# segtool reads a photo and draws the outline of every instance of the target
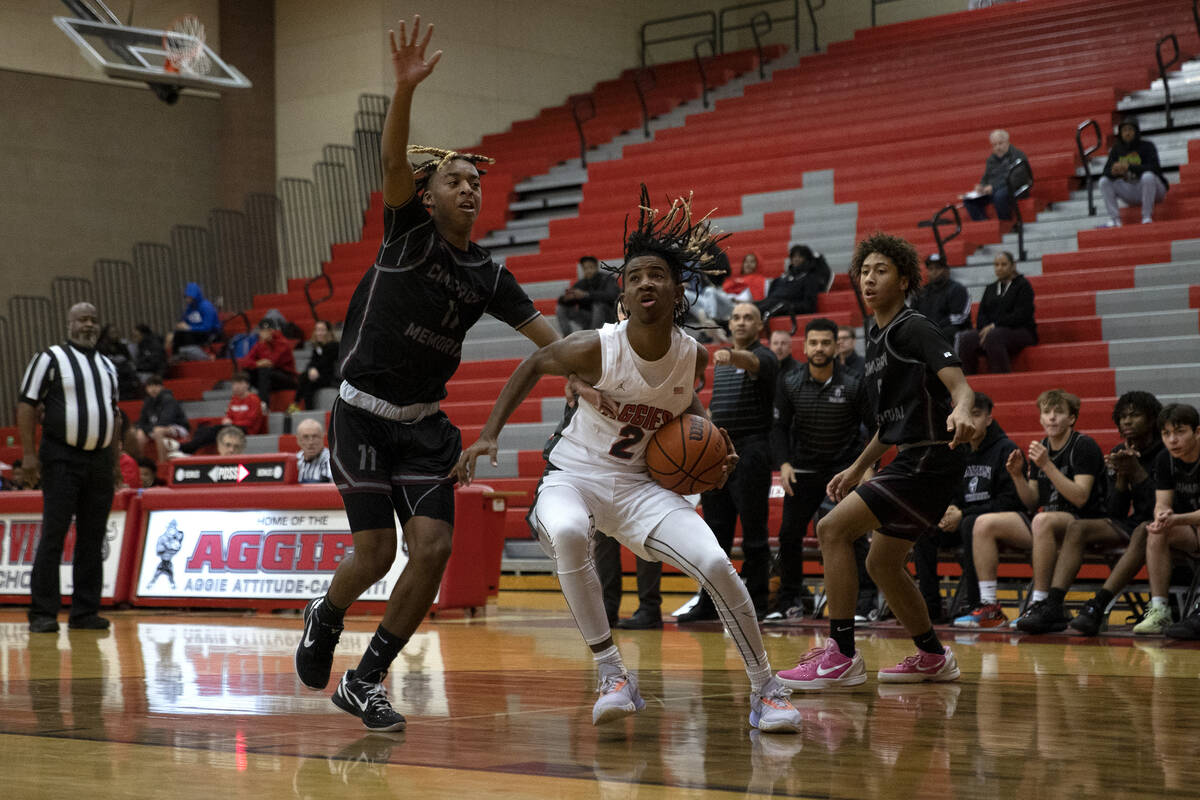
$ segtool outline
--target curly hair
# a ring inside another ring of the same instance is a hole
[[[1153,424],[1157,421],[1158,417],[1162,410],[1162,405],[1155,395],[1144,391],[1132,390],[1121,395],[1113,407],[1112,418],[1113,423],[1119,427],[1121,417],[1128,411],[1138,412],[1142,414]]]
[[[877,253],[885,257],[897,268],[900,278],[909,280],[906,297],[914,295],[922,285],[921,259],[915,247],[905,239],[878,231],[857,243],[850,265],[849,276],[855,286],[859,285],[862,268],[866,258],[873,253]]]
[[[606,270],[620,275],[623,283],[626,267],[634,259],[641,256],[655,256],[666,264],[675,283],[682,284],[695,275],[724,279],[728,272],[728,260],[722,258],[723,253],[720,243],[729,236],[714,232],[709,221],[711,211],[698,221],[693,221],[692,196],[674,198],[665,214],[652,207],[647,187],[642,183],[636,228],[630,231],[630,217],[626,215],[624,231],[624,260],[620,266],[603,265]],[[676,305],[674,317],[676,325],[683,325],[687,318],[690,303],[685,295]],[[724,269],[715,269],[718,262],[726,265]]]
[[[417,195],[422,194],[428,186],[429,181],[433,174],[441,170],[453,160],[464,160],[476,167],[481,177],[487,172],[479,168],[479,164],[495,164],[495,159],[486,156],[470,153],[462,153],[449,149],[419,145],[410,145],[407,149],[408,154],[412,155],[425,154],[435,157],[419,164],[411,163]]]

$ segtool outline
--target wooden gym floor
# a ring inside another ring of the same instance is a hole
[[[821,797],[826,798],[1161,798],[1200,797],[1200,648],[1111,634],[1089,641],[1060,634],[1038,637],[941,631],[965,673],[958,683],[886,688],[875,681],[873,671],[910,653],[913,644],[892,624],[861,629],[859,639],[872,678],[855,690],[793,697],[805,720],[798,736],[763,736],[747,728],[748,685],[740,663],[718,626],[616,633],[627,663],[638,671],[648,707],[636,717],[596,729],[590,723],[594,678],[591,662],[559,595],[508,591],[480,617],[442,616],[427,622],[399,658],[389,678],[394,703],[410,721],[404,734],[371,734],[329,702],[330,691],[308,692],[294,678],[292,659],[300,625],[296,615],[115,612],[113,631],[29,635],[21,608],[0,609],[0,793],[6,800],[133,797],[194,798],[629,798]],[[776,668],[790,667],[825,628],[817,623],[766,630],[767,649]],[[351,617],[339,648],[334,671],[353,666],[375,623]]]

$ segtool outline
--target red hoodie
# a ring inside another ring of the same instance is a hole
[[[266,420],[262,410],[262,401],[256,393],[248,392],[240,397],[232,396],[226,410],[226,415],[234,425],[241,427],[247,435],[259,434],[264,431]]]
[[[296,369],[292,344],[287,338],[276,332],[269,341],[259,340],[247,354],[238,360],[237,364],[240,369],[249,370],[257,367],[257,361],[265,358],[270,360],[274,368],[295,376]]]

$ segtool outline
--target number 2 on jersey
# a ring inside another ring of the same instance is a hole
[[[620,437],[611,447],[609,453],[614,457],[626,459],[632,459],[634,455],[629,449],[637,444],[644,438],[645,432],[642,428],[634,425],[627,425],[618,432]]]

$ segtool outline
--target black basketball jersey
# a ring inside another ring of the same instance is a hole
[[[416,196],[403,206],[384,208],[384,237],[375,264],[365,273],[350,301],[343,332],[341,374],[355,388],[397,405],[433,402],[446,397],[446,383],[457,370],[466,333],[485,312],[518,329],[540,315],[511,273],[493,261],[488,251],[471,242],[468,251],[459,250],[438,233],[431,217]]]
[[[1154,476],[1156,489],[1165,491],[1169,490],[1174,492],[1172,508],[1176,514],[1189,513],[1200,509],[1200,460],[1188,463],[1173,457],[1164,447],[1155,464]]]
[[[1086,518],[1095,518],[1103,516],[1106,485],[1103,452],[1093,438],[1073,430],[1062,448],[1053,450],[1046,436],[1040,442],[1047,449],[1050,460],[1066,478],[1073,480],[1078,475],[1093,475],[1095,479],[1089,495],[1083,506],[1077,507],[1062,496],[1043,471],[1030,463],[1030,477],[1037,481],[1039,498],[1038,502],[1044,511],[1064,511]]]
[[[951,440],[954,434],[946,430],[946,420],[952,409],[951,395],[936,374],[942,368],[962,365],[952,347],[938,327],[925,317],[905,307],[882,330],[872,322],[867,328],[865,370],[867,387],[875,413],[879,438],[885,445]]]

